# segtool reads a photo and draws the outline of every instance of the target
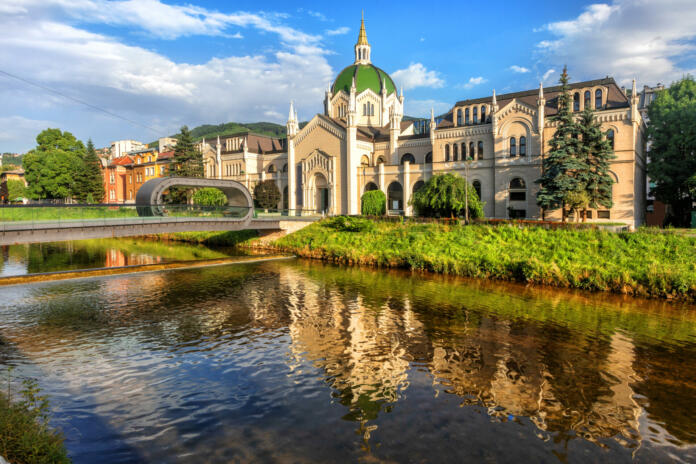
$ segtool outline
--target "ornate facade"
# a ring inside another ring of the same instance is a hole
[[[556,113],[560,87],[542,88],[507,94],[459,101],[442,117],[420,120],[404,120],[404,97],[387,73],[371,63],[371,52],[363,21],[355,48],[355,62],[341,71],[324,96],[324,114],[317,114],[302,129],[291,102],[287,126],[287,139],[277,139],[246,133],[232,135],[199,145],[205,156],[206,176],[235,179],[252,188],[257,183],[269,179],[275,181],[284,198],[278,208],[297,210],[318,210],[333,214],[360,214],[360,197],[367,190],[380,189],[387,195],[388,209],[392,214],[412,214],[409,198],[433,174],[450,172],[468,177],[485,203],[485,216],[498,218],[521,217],[540,219],[542,214],[535,201],[543,158],[556,127],[550,117]],[[580,112],[589,105],[613,141],[616,158],[612,163],[614,207],[609,210],[589,211],[588,220],[620,222],[635,226],[644,223],[646,188],[645,123],[641,109],[641,98],[634,85],[629,96],[613,79],[608,78],[572,84],[573,111]],[[560,220],[561,211],[548,211],[545,219]]]

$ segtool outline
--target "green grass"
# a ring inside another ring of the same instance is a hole
[[[254,239],[258,237],[258,232],[255,230],[243,230],[241,231],[233,231],[219,232],[215,231],[207,232],[183,232],[167,234],[162,234],[157,237],[161,240],[168,240],[191,243],[202,244],[212,246],[237,246]]]
[[[45,396],[40,395],[40,391],[34,381],[24,380],[22,389],[19,393],[21,399],[13,402],[6,393],[0,391],[0,455],[13,464],[59,464],[72,462],[67,455],[62,436],[48,427],[48,402]]]
[[[696,238],[678,234],[642,229],[636,232],[617,233],[591,229],[568,229],[550,230],[539,227],[517,227],[513,225],[456,225],[377,222],[371,227],[356,231],[335,228],[334,221],[318,222],[276,241],[275,246],[303,257],[322,259],[334,262],[427,271],[471,277],[514,281],[597,291],[605,291],[642,296],[696,301]]]

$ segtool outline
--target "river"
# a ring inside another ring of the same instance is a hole
[[[429,275],[339,267],[316,262],[289,260],[0,287],[0,368],[16,366],[13,376],[35,378],[52,402],[52,425],[63,430],[69,454],[76,463],[175,462],[688,462],[696,461],[696,313],[692,308],[657,302]]]

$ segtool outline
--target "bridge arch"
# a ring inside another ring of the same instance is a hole
[[[154,205],[162,205],[162,194],[171,187],[178,186],[204,188],[216,188],[222,191],[227,198],[229,206],[235,206],[247,208],[247,213],[244,215],[243,220],[250,220],[253,214],[253,199],[248,189],[241,183],[233,180],[181,177],[163,177],[152,179],[147,181],[141,186],[136,195],[136,205],[140,216],[144,216],[163,215],[162,211]]]

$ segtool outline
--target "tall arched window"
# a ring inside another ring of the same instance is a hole
[[[425,163],[432,163],[432,152],[428,152],[425,157]]]
[[[420,180],[416,182],[413,187],[413,193],[415,193],[422,188],[425,184],[425,182],[421,180]]]
[[[467,161],[468,154],[467,156],[466,144],[467,143],[463,142],[461,144],[461,159],[465,161],[466,159]]]
[[[478,109],[479,108],[475,107],[473,109],[473,124],[478,124]]]
[[[580,95],[577,91],[573,96],[573,111],[578,112],[580,108]]]
[[[474,180],[472,186],[473,184],[474,189],[476,192],[479,199],[480,201],[481,197],[481,182],[478,180]]]
[[[466,108],[465,111],[465,124],[468,125],[470,124],[470,112],[469,108]]]
[[[482,141],[479,141],[478,144],[478,149],[477,156],[478,154],[478,159],[483,159],[484,157],[484,146]]]
[[[526,201],[526,184],[524,180],[518,177],[511,180],[509,186],[509,201]]]
[[[460,126],[462,125],[462,113],[461,109],[458,109],[457,112],[457,125]]]
[[[475,159],[477,159],[475,149],[474,142],[470,142],[469,145],[469,156]]]
[[[367,116],[367,104],[363,104],[363,116]]]
[[[526,156],[526,138],[525,136],[521,136],[519,140],[519,154],[522,158],[522,156]]]
[[[275,167],[272,163],[271,166],[270,164],[267,170],[268,173],[274,173],[275,171]]]
[[[591,101],[591,92],[588,90],[587,89],[584,93],[584,108],[586,109],[590,109],[592,108]]]
[[[369,159],[367,155],[363,155],[361,158],[361,160],[360,164],[365,167],[369,166]]]
[[[407,153],[403,155],[401,159],[401,163],[402,165],[407,161],[411,164],[415,164],[415,158],[412,154],[408,153]]]
[[[449,145],[445,145],[445,160],[446,162],[450,161],[450,150]]]
[[[373,182],[368,182],[366,185],[364,190],[365,192],[370,191],[378,190],[378,186]]]
[[[377,160],[377,165],[382,164],[384,164],[385,161],[384,158],[385,157],[379,156]]]
[[[458,144],[454,143],[456,144],[453,144],[453,161],[458,161],[459,159]]]
[[[515,137],[512,137],[511,136],[509,146],[510,144],[509,151],[510,157],[515,157],[517,156],[517,152],[516,141]]]
[[[388,185],[387,194],[388,202],[387,206],[389,210],[400,213],[403,209],[403,189],[400,183],[395,181]]]
[[[283,173],[287,173],[288,167],[287,163],[283,165],[282,171]]]
[[[486,123],[486,107],[482,105],[481,108],[481,123],[484,124]]]
[[[607,131],[606,135],[607,139],[611,144],[612,151],[615,147],[615,134],[613,129],[611,129]]]
[[[601,109],[602,107],[602,91],[601,89],[597,89],[595,92],[595,109]]]

